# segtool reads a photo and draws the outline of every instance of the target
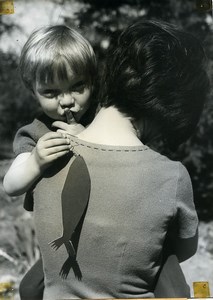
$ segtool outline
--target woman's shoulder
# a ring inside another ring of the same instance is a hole
[[[147,151],[147,153],[149,156],[149,160],[151,164],[152,164],[154,169],[158,169],[161,173],[164,173],[168,175],[168,176],[175,177],[180,178],[178,177],[185,178],[189,177],[189,173],[188,173],[187,169],[181,161],[173,159],[161,153],[154,150],[150,149],[149,154]]]

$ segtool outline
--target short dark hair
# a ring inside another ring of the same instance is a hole
[[[119,111],[136,120],[143,118],[148,118],[158,123],[161,129],[162,134],[171,148],[176,147],[190,137],[198,123],[209,89],[209,80],[206,68],[206,58],[203,47],[197,38],[171,24],[157,21],[139,21],[131,25],[120,34],[116,44],[109,54],[106,60],[106,69],[103,80],[104,86],[101,96],[101,105],[104,107],[115,106]]]

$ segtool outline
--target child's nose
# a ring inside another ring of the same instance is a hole
[[[61,94],[60,97],[59,102],[61,106],[62,107],[66,107],[73,106],[74,102],[74,99],[71,94]]]

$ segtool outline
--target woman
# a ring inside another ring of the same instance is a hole
[[[164,23],[140,21],[126,28],[120,36],[117,44],[107,58],[103,89],[100,99],[100,110],[91,124],[80,134],[70,137],[71,155],[61,159],[61,163],[50,167],[34,190],[36,231],[42,254],[45,277],[44,299],[85,298],[141,298],[153,297],[157,277],[163,261],[164,244],[168,237],[171,241],[173,250],[181,262],[196,253],[198,220],[193,201],[191,182],[187,171],[180,162],[173,161],[151,149],[145,143],[158,137],[162,138],[171,148],[175,148],[192,134],[198,122],[208,90],[208,77],[204,67],[205,55],[199,42],[190,35]],[[64,124],[56,122],[60,129],[65,129]],[[46,189],[49,194],[46,198]]]

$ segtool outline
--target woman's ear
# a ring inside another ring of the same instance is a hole
[[[140,119],[136,121],[132,121],[132,123],[136,133],[136,135],[141,141],[142,134],[143,136],[144,120],[142,119]]]
[[[33,97],[33,98],[37,99],[37,97],[36,96],[33,88],[30,89],[31,94]]]
[[[160,136],[161,138],[161,126],[156,122],[155,121],[148,118],[142,118],[138,120],[133,122],[133,125],[136,131],[137,137],[145,144],[150,143],[159,138]]]

